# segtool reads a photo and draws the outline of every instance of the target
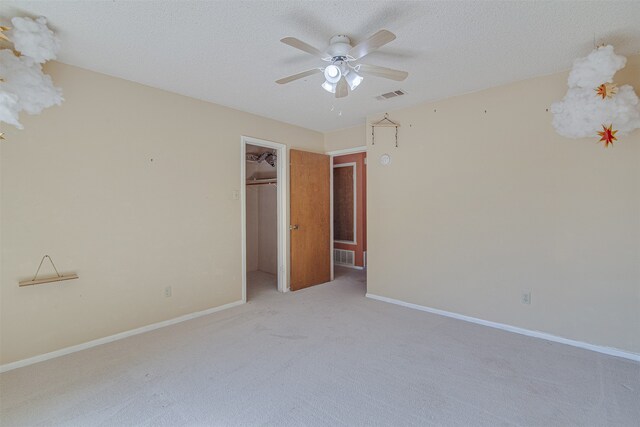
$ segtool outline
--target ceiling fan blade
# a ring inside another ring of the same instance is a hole
[[[281,84],[285,84],[314,74],[319,73],[322,71],[319,67],[314,69],[309,70],[299,73],[277,80],[276,83]]]
[[[392,41],[396,38],[396,35],[385,29],[379,31],[367,39],[361,42],[355,46],[349,51],[349,55],[357,60],[363,57],[373,51]]]
[[[290,46],[298,49],[308,53],[314,56],[324,59],[327,55],[316,48],[296,38],[292,37],[288,37],[281,39],[281,42]]]
[[[385,78],[397,81],[401,81],[405,80],[408,76],[408,72],[379,66],[364,64],[359,64],[358,72],[364,74]]]
[[[335,93],[335,97],[338,98],[342,98],[347,96],[348,94],[349,89],[348,88],[348,84],[344,76],[339,80],[337,84]]]

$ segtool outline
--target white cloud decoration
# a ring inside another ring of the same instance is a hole
[[[626,66],[626,57],[615,54],[613,47],[609,45],[600,47],[594,50],[586,57],[575,60],[568,79],[569,89],[562,101],[557,102],[551,105],[551,110],[553,117],[552,125],[560,135],[571,138],[594,137],[602,130],[603,126],[613,125],[614,130],[618,131],[617,136],[627,134],[640,127],[640,106],[638,97],[630,85],[621,86],[611,97],[602,97],[596,92],[599,86],[606,83],[612,83],[615,73]]]
[[[14,45],[15,50],[19,52],[19,57],[10,49],[0,49],[0,78],[5,81],[0,81],[0,121],[14,126],[23,130],[23,125],[19,121],[19,114],[23,111],[29,114],[38,114],[44,109],[54,105],[60,105],[63,100],[61,89],[54,86],[50,76],[43,73],[42,64],[49,60],[54,59],[60,47],[60,43],[56,36],[46,25],[46,19],[42,17],[36,19],[15,17],[11,20],[13,27],[6,33]]]
[[[17,17],[12,19],[13,28],[11,32],[13,42],[16,50],[20,52],[25,57],[33,59],[36,63],[42,63],[56,58],[56,55],[60,48],[60,42],[53,32],[48,28],[46,19],[42,17],[33,20],[29,18],[21,18]]]

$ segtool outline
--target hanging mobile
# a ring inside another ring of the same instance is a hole
[[[378,121],[371,124],[372,130],[372,145],[375,145],[375,133],[374,131],[376,127],[395,127],[395,147],[398,148],[398,129],[400,126],[400,124],[388,118],[388,113],[385,113],[384,118]]]
[[[21,281],[19,283],[19,287],[41,284],[60,281],[75,279],[79,278],[76,273],[70,273],[66,275],[60,274],[57,269],[55,265],[49,255],[44,255],[36,272],[34,276],[31,280]],[[41,267],[45,259],[48,259],[56,272],[56,276],[38,279],[37,277]]]

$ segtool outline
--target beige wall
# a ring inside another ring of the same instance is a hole
[[[546,109],[565,94],[567,73],[538,78],[390,113],[391,118],[401,123],[399,148],[394,147],[393,129],[376,129],[376,146],[369,146],[368,191],[368,292],[395,299],[591,343],[640,353],[640,130],[622,138],[611,148],[604,149],[595,138],[578,140],[562,138],[551,127],[551,115]],[[617,83],[631,83],[640,94],[640,62],[637,56],[616,78]],[[392,156],[392,164],[383,168],[377,160],[385,152]],[[522,292],[531,292],[531,306],[520,303]],[[368,117],[369,123],[381,117]]]
[[[22,116],[25,131],[2,127],[8,139],[1,144],[1,222],[2,244],[0,360],[3,364],[241,299],[241,242],[240,203],[232,194],[240,189],[240,135],[245,135],[283,143],[292,147],[321,152],[323,148],[323,134],[54,62],[48,69],[56,85],[63,88],[66,101],[61,107],[50,108],[38,116]],[[18,289],[17,282],[33,274],[43,254],[50,254],[60,270],[77,272],[81,279]],[[165,298],[163,293],[165,286],[173,287],[173,297]]]
[[[56,84],[64,88],[66,102],[35,117],[23,116],[24,131],[3,127],[8,140],[0,144],[1,211],[0,364],[10,362],[241,299],[240,236],[240,201],[233,198],[240,185],[240,134],[271,140],[312,151],[328,151],[364,145],[369,127],[361,126],[326,135],[54,62],[49,68]],[[584,341],[640,352],[640,132],[622,138],[613,148],[603,149],[592,140],[569,140],[554,134],[546,108],[565,93],[565,72],[396,112],[390,116],[402,123],[399,149],[394,148],[390,130],[376,131],[377,144],[369,149],[369,207],[368,291],[375,294]],[[62,270],[79,272],[79,280],[19,289],[16,281],[30,277],[44,253],[50,254]],[[640,92],[640,60],[616,76],[619,83],[630,82]],[[385,151],[393,156],[392,165],[382,168],[376,159]],[[532,305],[519,303],[523,291],[532,291]],[[174,289],[172,298],[162,296],[166,285]]]
[[[325,151],[327,152],[363,146],[367,145],[365,126],[363,123],[363,125],[331,132],[324,133],[324,143]]]

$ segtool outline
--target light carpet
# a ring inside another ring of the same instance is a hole
[[[245,305],[2,374],[0,380],[2,426],[64,425],[68,426],[191,425],[229,426],[278,425],[384,426],[425,425],[638,426],[640,418],[640,363],[434,315],[365,298],[365,276],[361,271],[339,270],[337,281],[292,293],[277,294],[272,276],[256,273],[255,285],[248,290],[249,302]]]

